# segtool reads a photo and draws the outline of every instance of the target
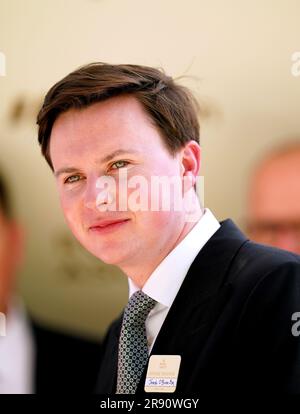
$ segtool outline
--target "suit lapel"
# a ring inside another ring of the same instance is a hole
[[[247,240],[231,220],[226,220],[212,237],[201,250],[192,264],[176,297],[170,309],[153,347],[151,354],[157,355],[180,354],[183,360],[188,355],[189,349],[189,344],[194,335],[197,335],[197,340],[199,344],[204,343],[210,330],[213,326],[216,319],[220,314],[222,308],[228,299],[231,289],[231,285],[228,281],[228,274],[233,260],[239,249]],[[143,392],[147,368],[146,367],[138,388],[137,392]]]

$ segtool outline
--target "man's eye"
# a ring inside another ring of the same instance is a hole
[[[121,160],[119,161],[118,161],[114,163],[111,165],[111,169],[117,169],[122,168],[128,165],[129,163],[129,162]]]
[[[78,181],[82,178],[78,175],[73,175],[71,176],[66,178],[64,182],[65,183],[70,184]]]

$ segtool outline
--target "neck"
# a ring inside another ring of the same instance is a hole
[[[199,209],[193,215],[193,222],[184,222],[180,232],[172,241],[166,250],[156,257],[155,257],[145,265],[145,263],[138,265],[135,262],[132,266],[128,265],[121,267],[123,271],[134,283],[138,287],[139,287],[141,290],[151,275],[158,266],[171,251],[175,249],[178,244],[182,241],[197,223],[200,219],[204,213],[203,209],[199,205]]]

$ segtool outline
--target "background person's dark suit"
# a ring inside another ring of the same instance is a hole
[[[90,394],[94,391],[98,372],[102,355],[102,347],[101,342],[91,341],[78,337],[65,334],[46,328],[35,322],[31,321],[31,327],[35,348],[34,381],[35,393],[52,394],[62,393],[69,394]]]
[[[176,392],[193,392],[200,394],[207,392],[279,392],[300,393],[300,337],[292,335],[292,314],[300,310],[300,257],[291,253],[256,244],[248,240],[230,220],[226,220],[199,253],[192,265],[177,295],[155,342],[151,354],[164,355],[182,355]],[[115,393],[117,368],[118,342],[122,321],[122,317],[111,326],[105,342],[105,352],[96,390],[97,393]],[[138,387],[137,393],[143,393],[147,366]]]

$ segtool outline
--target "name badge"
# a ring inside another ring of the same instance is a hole
[[[145,384],[144,388],[145,392],[173,393],[176,389],[178,376],[181,360],[181,355],[152,355],[149,360]]]

